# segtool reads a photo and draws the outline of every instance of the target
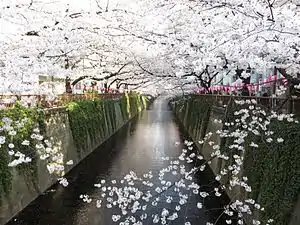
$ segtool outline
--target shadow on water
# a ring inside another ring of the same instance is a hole
[[[175,145],[176,142],[185,140],[187,136],[182,129],[175,123],[177,122],[169,108],[166,100],[157,99],[148,110],[144,111],[130,122],[98,148],[78,165],[67,174],[69,185],[65,188],[60,185],[54,185],[34,201],[7,224],[8,225],[102,225],[119,224],[111,222],[111,216],[114,212],[110,209],[104,207],[100,209],[96,208],[95,202],[85,203],[78,197],[82,194],[87,194],[93,199],[97,199],[101,190],[94,187],[94,183],[99,183],[101,179],[112,180],[121,180],[131,169],[139,175],[146,173],[150,170],[154,173],[170,164],[161,158],[168,156],[174,159],[180,155],[183,145]],[[213,221],[220,215],[220,211],[216,209],[221,207],[230,200],[226,197],[207,197],[204,202],[200,196],[196,197],[191,195],[185,207],[178,213],[180,218],[168,224],[175,225],[184,225],[184,221],[189,221],[193,224],[201,225],[205,225],[207,221]],[[198,183],[203,191],[211,191],[218,185],[214,179],[212,171],[208,169],[195,176]],[[179,200],[174,197],[172,204],[161,203],[156,207],[150,207],[146,209],[149,215],[157,211],[157,209],[175,207]],[[204,208],[200,210],[196,207],[196,203],[200,201],[204,203]],[[219,220],[218,225],[226,224],[223,217]],[[149,219],[147,225],[153,224]],[[164,193],[170,196],[175,193]]]

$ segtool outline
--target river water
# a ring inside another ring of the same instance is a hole
[[[183,131],[178,124],[168,106],[167,100],[160,98],[155,101],[150,108],[144,111],[136,118],[131,121],[112,137],[91,154],[77,166],[66,176],[69,182],[68,188],[60,185],[55,185],[48,190],[34,201],[18,215],[10,221],[7,225],[101,225],[120,224],[112,221],[112,214],[116,213],[116,209],[110,209],[105,207],[97,208],[95,202],[87,203],[78,197],[82,194],[87,194],[92,199],[96,199],[101,193],[101,189],[94,187],[94,183],[99,183],[103,178],[108,182],[115,180],[119,181],[130,171],[136,172],[139,176],[152,170],[155,179],[156,173],[163,168],[169,165],[169,161],[163,159],[166,157],[177,158],[181,153],[182,149],[186,147],[182,144],[186,137]],[[188,221],[193,225],[206,225],[207,221],[213,222],[219,217],[220,213],[218,209],[229,200],[225,197],[208,197],[204,201],[199,195],[189,195],[188,203],[182,206],[182,210],[178,212],[179,218],[173,221],[167,221],[166,224],[179,225],[183,225]],[[217,186],[211,171],[207,169],[194,177],[203,191],[210,191]],[[154,224],[150,215],[164,208],[174,208],[178,203],[179,199],[174,192],[174,197],[172,203],[160,202],[155,207],[150,205],[145,211],[148,215],[150,219],[145,219],[143,223],[147,225]],[[223,216],[218,221],[217,225],[226,224]],[[196,205],[199,201],[203,202],[203,209],[198,209]],[[172,192],[167,194],[172,197]]]

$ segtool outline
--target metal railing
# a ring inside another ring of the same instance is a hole
[[[201,100],[205,100],[209,99],[213,100],[216,105],[220,107],[223,107],[228,104],[230,99],[237,100],[247,100],[255,99],[258,105],[260,105],[270,110],[276,111],[278,112],[285,113],[289,112],[288,107],[290,107],[293,114],[300,116],[300,98],[294,98],[290,99],[284,98],[262,97],[252,96],[242,96],[220,95],[200,94],[196,94],[197,95],[194,95],[195,99]],[[291,104],[291,106],[288,105]]]
[[[90,94],[61,94],[56,96],[36,95],[0,95],[0,109],[3,108],[12,108],[17,101],[20,101],[22,105],[26,105],[29,107],[33,107],[39,105],[40,105],[47,108],[60,107],[65,105],[69,102],[79,100],[83,100],[106,99],[117,99],[122,98],[124,94],[122,93],[116,93],[98,94],[92,93]]]

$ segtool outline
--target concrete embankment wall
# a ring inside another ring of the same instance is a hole
[[[65,174],[69,171],[100,145],[140,112],[150,103],[149,97],[136,95],[132,96],[125,95],[122,99],[111,100],[70,102],[67,106],[62,108],[46,109],[43,113],[44,135],[46,139],[52,137],[51,141],[53,148],[64,155],[63,162],[73,160],[74,164],[69,166],[65,166]],[[55,175],[50,175],[46,167],[46,162],[39,159],[37,154],[36,159],[29,165],[22,165],[21,169],[14,167],[7,167],[7,161],[1,158],[3,154],[0,158],[0,174],[2,178],[0,181],[0,224],[4,224],[24,208],[31,202],[56,182],[58,177]]]
[[[242,176],[247,176],[252,189],[252,193],[246,193],[241,187],[234,187],[230,192],[227,188],[227,195],[233,200],[251,198],[257,201],[265,208],[264,212],[255,211],[254,215],[261,220],[261,224],[265,224],[269,217],[274,219],[273,225],[300,225],[300,200],[299,196],[300,190],[300,128],[299,124],[281,122],[283,121],[271,121],[270,128],[274,133],[274,140],[279,137],[284,138],[284,144],[279,144],[275,141],[266,146],[266,142],[259,138],[250,136],[245,142],[244,165],[242,169]],[[229,139],[222,138],[214,132],[223,129],[223,123],[216,122],[216,120],[228,121],[229,123],[234,118],[233,113],[236,109],[233,106],[226,109],[217,107],[212,101],[208,100],[199,99],[195,96],[184,97],[171,100],[170,105],[175,114],[206,160],[211,160],[212,146],[207,142],[212,141],[223,148],[228,148],[231,143]],[[228,162],[222,159],[214,158],[211,162],[210,167],[217,176],[223,168],[228,168]],[[211,132],[213,133],[210,139],[202,144],[199,144],[198,140],[203,140],[204,136]],[[248,147],[252,140],[260,146],[257,148]],[[222,179],[221,183],[228,186],[228,178]],[[252,218],[246,217],[246,224],[252,224]],[[232,157],[235,153],[230,149],[227,156]]]

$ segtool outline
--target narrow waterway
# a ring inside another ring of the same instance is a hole
[[[154,174],[170,164],[163,157],[178,158],[184,147],[183,142],[186,138],[182,130],[176,122],[166,100],[162,98],[156,100],[150,108],[144,111],[136,118],[130,122],[105,143],[97,149],[81,163],[72,170],[67,176],[69,182],[69,186],[65,188],[60,185],[55,185],[29,205],[26,209],[10,221],[7,225],[101,225],[120,224],[112,221],[112,214],[116,213],[114,209],[110,209],[106,207],[97,208],[95,202],[87,203],[78,197],[82,194],[87,194],[92,199],[96,199],[101,193],[101,189],[94,187],[94,184],[99,183],[103,178],[108,182],[114,180],[119,181],[131,170],[136,172],[139,176],[152,170]],[[214,221],[219,215],[221,211],[215,210],[229,200],[223,197],[210,197],[206,198],[204,203],[200,196],[196,197],[193,195],[188,199],[188,203],[182,206],[182,210],[178,212],[179,218],[173,221],[167,221],[167,224],[180,225],[184,225],[188,221],[193,225],[206,225],[206,221]],[[202,190],[209,191],[213,190],[215,183],[211,171],[207,170],[196,175],[196,179]],[[146,212],[149,216],[143,223],[148,225],[153,224],[153,219],[149,217],[155,210],[166,208],[175,207],[178,203],[179,199],[175,195],[171,204],[161,201],[157,206],[147,208]],[[203,202],[203,209],[198,209],[196,205],[198,201]],[[217,224],[226,224],[224,219],[220,219]]]

